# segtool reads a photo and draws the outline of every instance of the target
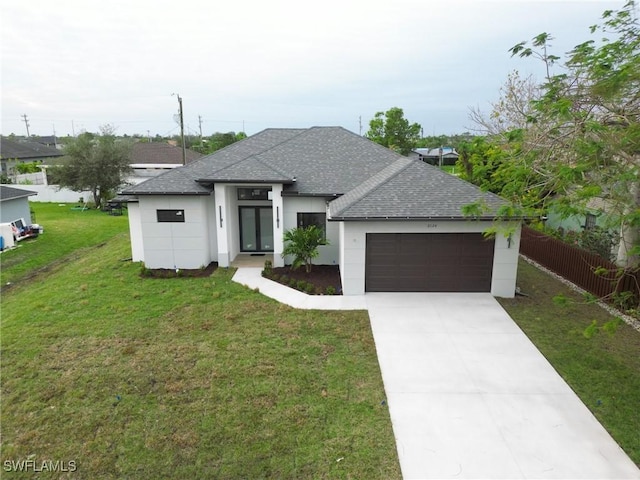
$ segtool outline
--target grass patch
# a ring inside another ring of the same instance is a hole
[[[459,169],[457,166],[458,165],[442,165],[444,166],[440,167],[442,170],[448,173],[456,176],[460,174]]]
[[[640,365],[640,333],[592,303],[557,280],[524,261],[519,261],[518,284],[529,297],[518,297],[514,299],[498,299],[502,305],[521,328],[636,464],[640,465]]]
[[[3,442],[0,461],[76,461],[75,478],[400,478],[400,471],[373,340],[366,311],[321,312],[293,310],[231,281],[232,270],[218,269],[208,278],[141,279],[139,265],[123,260],[131,255],[127,234],[114,228],[107,243],[70,256],[62,267],[18,284],[2,295],[2,412]],[[119,221],[118,217],[88,217],[86,212],[64,212],[81,218],[75,221]],[[33,473],[3,472],[3,478],[32,478]],[[39,214],[38,221],[45,226],[44,240],[54,222]],[[38,478],[59,478],[60,474],[42,472]]]
[[[44,228],[44,233],[35,239],[30,239],[18,242],[18,248],[4,252],[0,255],[0,259],[2,267],[0,273],[0,285],[5,285],[9,282],[14,283],[22,280],[43,268],[49,268],[68,260],[70,256],[76,257],[81,255],[81,250],[100,244],[120,233],[128,231],[128,220],[126,215],[120,216],[111,216],[106,213],[96,210],[74,211],[70,210],[75,204],[65,204],[30,202],[30,206],[35,213],[34,223],[40,223]]]

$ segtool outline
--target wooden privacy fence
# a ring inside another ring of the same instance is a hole
[[[519,252],[589,292],[601,298],[617,293],[629,291],[633,293],[636,299],[640,297],[638,286],[640,279],[638,272],[632,273],[627,272],[619,279],[617,273],[619,268],[613,263],[599,256],[530,228],[523,225],[520,248]],[[600,267],[608,270],[603,274],[596,274],[595,270]]]

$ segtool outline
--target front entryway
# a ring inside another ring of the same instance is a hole
[[[240,226],[240,250],[243,252],[273,252],[274,248],[273,223],[273,218],[272,207],[250,206],[239,206]]]

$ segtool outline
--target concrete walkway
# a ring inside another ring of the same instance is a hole
[[[490,294],[380,293],[351,297],[311,297],[260,277],[261,268],[245,269],[240,268],[233,279],[295,308],[332,309],[368,309],[384,384],[403,477],[407,479],[449,478],[524,479],[640,479],[639,470]]]

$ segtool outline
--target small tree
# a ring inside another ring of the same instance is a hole
[[[312,260],[319,255],[318,246],[323,245],[328,245],[329,243],[324,237],[323,231],[315,225],[311,226],[291,229],[285,232],[284,237],[285,245],[282,256],[291,255],[295,257],[292,266],[294,270],[305,264],[305,273],[310,273],[312,266]]]
[[[377,143],[393,150],[403,155],[408,155],[414,147],[415,148],[420,138],[421,126],[417,123],[410,124],[408,120],[404,118],[404,113],[402,109],[398,107],[394,107],[385,112],[377,112],[374,117],[370,122],[370,129],[364,136]]]
[[[102,201],[124,184],[125,176],[130,170],[130,143],[116,139],[113,128],[109,126],[102,126],[100,136],[85,132],[67,144],[64,149],[65,156],[62,166],[56,168],[56,177],[60,186],[76,191],[88,190],[92,192],[96,207],[100,209]]]

